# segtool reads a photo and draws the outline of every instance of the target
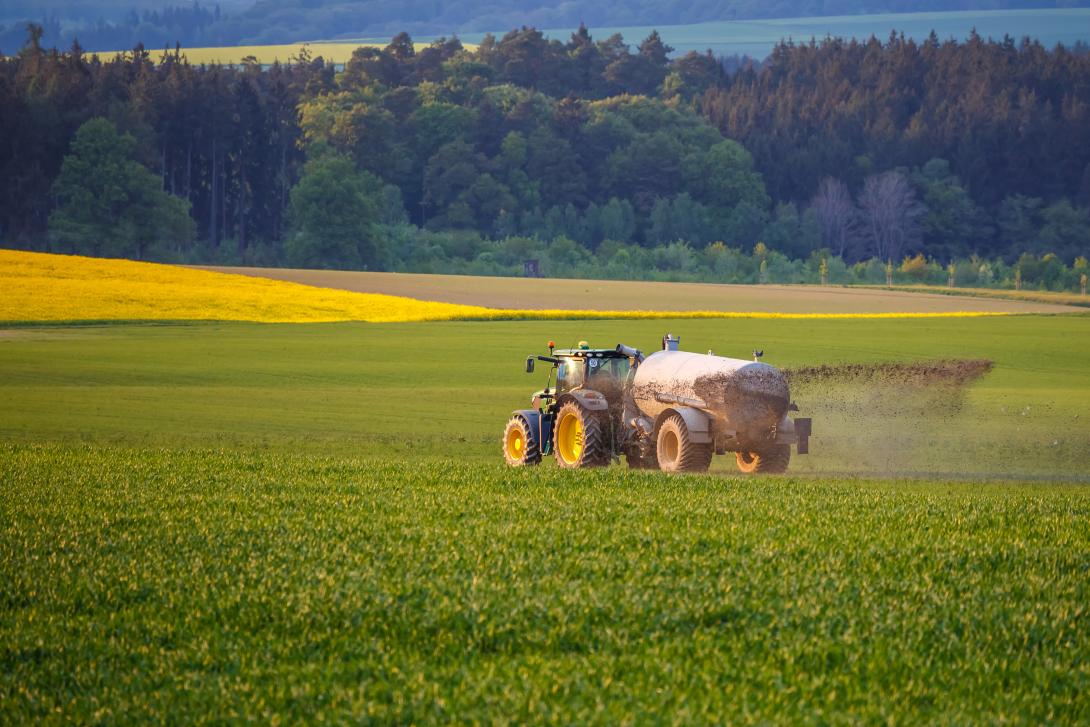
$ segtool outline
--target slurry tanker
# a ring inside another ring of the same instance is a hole
[[[752,361],[681,351],[678,338],[667,333],[661,349],[645,357],[641,351],[620,343],[613,349],[593,349],[584,341],[575,348],[557,350],[550,340],[549,355],[531,355],[526,360],[526,373],[533,373],[537,361],[551,365],[547,387],[533,394],[530,409],[514,411],[507,423],[502,442],[505,460],[512,466],[535,465],[551,453],[562,468],[604,467],[623,455],[630,467],[675,472],[707,471],[713,454],[734,453],[739,470],[746,473],[785,473],[793,445],[801,455],[807,453],[812,419],[790,416],[799,409],[790,399],[789,385],[782,371],[758,360],[762,353],[756,350]]]

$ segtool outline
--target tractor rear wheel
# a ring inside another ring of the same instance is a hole
[[[570,401],[559,407],[554,426],[554,452],[558,465],[565,468],[579,468],[603,466],[608,465],[610,460],[610,452],[606,442],[601,419],[574,401]]]
[[[780,474],[787,471],[790,460],[791,450],[790,445],[776,445],[762,451],[746,452],[736,452],[736,459],[739,470],[744,473],[751,474],[763,473],[774,474]]]
[[[712,445],[692,442],[684,421],[680,415],[674,414],[663,421],[659,428],[657,438],[656,455],[660,470],[668,472],[703,472],[709,468],[713,452]]]
[[[516,414],[510,418],[507,423],[502,441],[505,460],[509,466],[524,466],[540,464],[542,458],[536,432],[532,428],[524,417]]]

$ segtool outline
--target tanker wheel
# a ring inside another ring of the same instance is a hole
[[[610,462],[610,453],[607,449],[601,421],[595,414],[585,409],[574,401],[568,401],[558,411],[554,428],[554,452],[558,465],[565,468],[579,468],[605,466]]]
[[[513,415],[507,423],[502,441],[505,459],[508,465],[515,466],[523,466],[540,464],[542,458],[536,434],[522,416]]]
[[[657,437],[656,455],[660,470],[667,472],[703,472],[709,468],[713,452],[711,443],[701,444],[692,442],[682,416],[675,414],[666,419],[660,426]]]
[[[761,473],[778,474],[786,472],[790,461],[791,449],[789,445],[776,445],[759,452],[736,452],[736,459],[739,470],[744,473],[751,474]]]

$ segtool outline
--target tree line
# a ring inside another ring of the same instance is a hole
[[[832,199],[849,187],[865,197],[864,208],[873,207],[878,196],[899,221],[890,234],[865,223],[863,238],[844,236],[841,252],[897,258],[903,252],[922,252],[943,257],[987,251],[1015,257],[1021,250],[1051,251],[1069,259],[1087,244],[1077,237],[1036,234],[1045,226],[1074,224],[1090,204],[1090,56],[1058,47],[1050,52],[1035,42],[987,41],[973,33],[966,43],[939,42],[934,34],[922,44],[892,34],[884,44],[873,38],[866,42],[830,39],[820,43],[778,46],[761,70],[744,68],[727,83],[711,88],[700,101],[701,112],[725,134],[749,148],[774,199],[803,200],[818,190],[818,209],[832,212]]]
[[[441,39],[419,50],[403,32],[383,48],[359,48],[342,71],[306,53],[284,65],[193,66],[180,49],[154,55],[140,47],[122,58],[105,62],[75,46],[64,52],[43,48],[38,27],[17,55],[0,58],[0,164],[0,238],[6,245],[165,260],[243,262],[353,268],[518,272],[510,251],[545,261],[546,274],[647,274],[702,276],[700,264],[731,277],[706,251],[724,249],[749,258],[760,243],[769,276],[789,277],[779,261],[839,260],[846,270],[873,257],[879,267],[917,257],[979,270],[986,260],[992,281],[1014,280],[993,271],[1052,255],[1071,271],[1090,241],[1090,58],[1026,41],[914,42],[900,38],[779,45],[767,64],[730,62],[697,52],[675,57],[655,32],[632,48],[618,35],[596,40],[584,26],[562,44],[526,26],[467,51],[457,39]],[[1048,284],[1071,286],[1078,277],[1059,275]]]

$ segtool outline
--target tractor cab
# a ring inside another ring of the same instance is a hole
[[[556,375],[556,384],[553,390],[546,389],[537,394],[543,398],[555,398],[566,393],[582,390],[598,392],[612,404],[618,400],[632,368],[629,356],[614,349],[593,349],[584,340],[574,349],[554,349],[550,342],[550,356],[532,356],[527,359],[527,373],[533,372],[535,359],[553,364]]]
[[[588,389],[597,391],[611,400],[621,392],[631,368],[628,358],[614,349],[593,349],[585,348],[555,351],[554,356],[560,361],[557,365],[557,392],[562,393],[579,389]]]

